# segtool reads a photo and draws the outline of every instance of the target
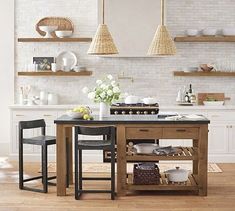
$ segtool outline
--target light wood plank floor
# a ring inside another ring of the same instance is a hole
[[[224,173],[209,173],[209,189],[207,197],[201,197],[193,195],[184,195],[177,193],[173,193],[169,194],[161,192],[146,192],[132,193],[124,197],[119,197],[116,201],[111,201],[109,194],[89,194],[83,195],[82,200],[76,201],[73,194],[74,188],[72,187],[68,189],[69,196],[64,197],[57,197],[55,187],[50,186],[48,194],[37,193],[26,191],[22,191],[18,189],[17,179],[18,175],[16,163],[11,164],[1,167],[0,172],[0,211],[19,211],[38,210],[43,211],[66,210],[70,211],[74,210],[83,211],[135,211],[158,211],[162,210],[166,211],[235,211],[235,164],[219,164]],[[28,163],[26,166],[26,174],[31,175],[39,169],[39,166],[34,164]],[[89,188],[95,185],[98,188],[108,188],[107,183],[101,182],[95,182],[84,185]],[[40,185],[36,183],[32,185]]]

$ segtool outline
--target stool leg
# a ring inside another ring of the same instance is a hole
[[[112,150],[111,153],[111,199],[114,200],[115,198],[115,150]]]
[[[69,147],[68,140],[66,140],[66,181],[67,185],[66,183],[68,189],[69,187],[69,171],[70,173],[69,169],[70,171],[69,164]]]
[[[79,190],[82,190],[82,150],[79,150]]]
[[[42,174],[43,188],[43,192],[46,193],[48,192],[48,184],[47,177],[48,179],[47,163],[48,163],[47,160],[47,145],[43,145],[42,148]]]
[[[20,140],[19,147],[19,188],[22,189],[23,189],[24,184],[23,183],[23,144]]]

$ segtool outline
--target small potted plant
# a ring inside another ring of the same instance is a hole
[[[84,87],[83,89],[83,93],[87,94],[89,99],[93,100],[95,103],[99,103],[100,105],[100,117],[108,117],[110,114],[110,107],[112,103],[120,99],[121,92],[119,86],[119,84],[114,80],[112,75],[107,75],[104,79],[100,80],[97,80],[96,83],[98,85],[91,90],[90,91],[88,87]]]

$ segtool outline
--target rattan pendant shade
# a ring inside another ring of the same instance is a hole
[[[168,55],[175,55],[176,53],[176,47],[174,42],[170,34],[167,29],[167,28],[164,24],[164,0],[161,0],[161,25],[159,25],[153,39],[148,51],[148,55],[153,55],[151,56],[158,55],[163,55],[161,56]]]
[[[104,0],[102,0],[103,18],[102,24],[99,25],[95,35],[94,37],[87,53],[91,55],[105,55],[118,54],[118,51],[116,46],[106,24],[104,24]]]

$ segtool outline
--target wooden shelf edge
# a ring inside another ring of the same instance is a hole
[[[215,76],[220,77],[218,76],[223,77],[230,77],[228,76],[232,77],[231,76],[235,77],[235,72],[224,72],[220,71],[216,72],[189,72],[179,71],[175,71],[173,72],[174,76],[199,76],[197,77],[205,76],[212,77],[210,76],[217,77]]]
[[[127,155],[126,158],[127,161],[135,161],[137,160],[142,162],[147,161],[151,161],[168,160],[196,160],[199,158],[196,156],[150,156],[146,155],[148,156],[136,155]]]
[[[18,38],[18,42],[91,42],[92,40],[92,38],[85,37],[81,37],[79,38]]]
[[[235,42],[235,36],[176,36],[174,39],[175,42]]]
[[[92,71],[88,71],[74,72],[66,72],[60,71],[56,72],[48,71],[42,71],[40,72],[18,72],[18,76],[88,76],[92,75],[93,72]]]

